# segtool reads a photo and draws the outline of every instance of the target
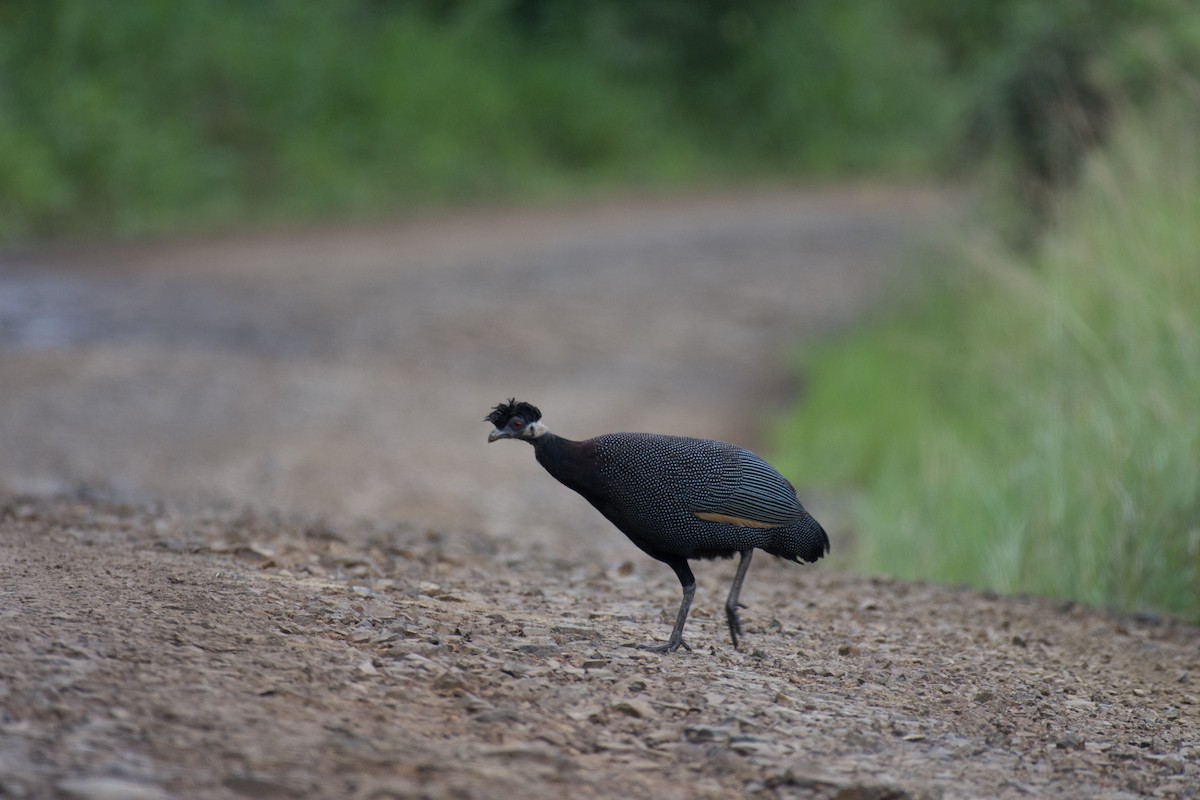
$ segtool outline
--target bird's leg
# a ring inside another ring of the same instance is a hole
[[[728,596],[725,608],[732,641],[736,650],[738,646],[738,637],[742,634],[742,630],[738,613],[738,608],[743,606],[739,602],[739,596],[744,579],[750,565],[753,549],[740,551],[740,558],[735,577]]]
[[[682,647],[687,650],[692,650],[682,638],[684,627],[696,589],[695,579],[686,561],[682,560],[677,562],[670,562],[670,566],[674,569],[682,585],[683,595],[676,622],[667,644],[649,645],[642,645],[638,648],[661,653],[671,653]]]

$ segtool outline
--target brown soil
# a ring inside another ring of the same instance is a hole
[[[555,430],[575,436],[626,428],[709,435],[754,444],[771,401],[796,391],[772,377],[789,341],[844,325],[891,291],[902,250],[941,207],[935,196],[910,190],[844,189],[415,220],[402,225],[149,246],[12,254],[0,261],[0,490],[0,797],[448,797],[1200,797],[1199,630],[1171,620],[1123,617],[1074,606],[852,576],[827,563],[801,568],[759,556],[746,580],[743,649],[730,647],[721,608],[732,564],[698,563],[699,590],[687,633],[695,651],[660,657],[629,645],[667,636],[678,601],[678,581],[542,472],[521,444],[485,445],[487,407],[512,394],[539,403]],[[802,493],[839,548],[850,536],[833,501]]]

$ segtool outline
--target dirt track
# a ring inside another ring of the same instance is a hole
[[[936,198],[909,190],[859,189],[426,219],[395,226],[96,251],[10,254],[0,265],[0,520],[0,797],[730,797],[1200,797],[1197,629],[1032,601],[851,577],[826,564],[804,569],[756,559],[746,586],[746,647],[731,650],[719,611],[731,564],[704,564],[688,636],[697,651],[664,658],[625,646],[667,633],[679,591],[671,571],[644,558],[583,503],[541,473],[525,447],[485,444],[487,407],[513,393],[538,403],[557,432],[579,436],[627,427],[755,441],[764,408],[787,391],[773,371],[790,340],[844,325],[888,292],[903,249],[939,208]],[[838,509],[805,497],[839,544]]]

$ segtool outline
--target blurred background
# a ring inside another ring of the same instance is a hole
[[[628,427],[738,439],[769,455],[834,528],[835,556],[843,567],[1197,617],[1200,596],[1200,7],[1188,0],[996,0],[951,4],[926,0],[489,0],[204,1],[9,0],[0,12],[0,488],[382,517],[485,530],[565,552],[629,547],[587,508],[537,472],[529,453],[483,449],[487,409],[512,393],[542,406],[553,429],[577,437]]]

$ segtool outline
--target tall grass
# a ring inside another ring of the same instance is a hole
[[[781,430],[785,466],[799,481],[857,487],[856,560],[867,570],[1068,598],[1125,609],[1158,609],[1200,617],[1200,120],[1195,97],[1180,97],[1147,116],[1126,118],[1105,150],[1087,161],[1079,188],[1061,205],[1058,221],[1027,262],[993,245],[964,248],[963,263],[943,276],[941,287],[922,305],[812,356],[807,368],[811,394]]]

